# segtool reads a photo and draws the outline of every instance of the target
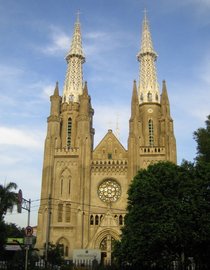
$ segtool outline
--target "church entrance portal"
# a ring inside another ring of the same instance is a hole
[[[101,257],[102,263],[106,265],[110,265],[112,260],[112,256],[113,246],[115,239],[109,234],[105,236],[102,240],[99,247],[101,251]]]

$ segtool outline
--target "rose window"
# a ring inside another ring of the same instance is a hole
[[[116,202],[119,198],[121,194],[121,188],[119,184],[114,180],[104,180],[99,186],[98,191],[98,195],[100,199],[104,202],[108,202],[106,203],[112,202]]]

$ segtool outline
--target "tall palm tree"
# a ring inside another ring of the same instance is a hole
[[[0,220],[2,220],[7,212],[8,211],[12,212],[14,205],[16,205],[18,201],[17,193],[13,191],[16,189],[17,189],[17,184],[13,182],[9,182],[8,184],[4,185],[4,186],[0,184]]]

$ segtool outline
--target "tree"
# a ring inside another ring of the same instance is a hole
[[[161,162],[149,166],[148,169],[140,170],[132,183],[128,192],[128,201],[127,214],[125,218],[125,225],[122,231],[122,236],[121,241],[117,243],[114,254],[120,264],[130,264],[135,268],[147,269],[154,265],[160,269],[167,269],[172,261],[178,261],[184,268],[188,263],[188,258],[193,257],[201,265],[208,265],[208,255],[201,255],[206,258],[199,259],[203,247],[207,246],[209,249],[210,229],[210,209],[209,205],[210,199],[210,193],[208,187],[210,187],[210,166],[198,165],[194,166],[192,163],[185,162],[180,166],[167,162]]]
[[[4,250],[4,245],[6,244],[7,238],[22,238],[25,236],[24,229],[19,227],[17,227],[17,225],[13,223],[5,223],[3,219],[2,221],[0,221],[0,259],[3,259],[8,261],[12,261],[14,257],[14,253],[18,253],[18,251],[13,252]]]
[[[8,238],[23,238],[25,235],[25,229],[23,228],[18,227],[15,223],[7,223],[5,224],[6,228],[6,233]]]
[[[197,155],[196,160],[199,161],[206,162],[210,162],[210,115],[208,115],[207,118],[206,122],[205,120],[206,128],[202,128],[196,129],[198,130],[194,132],[194,138],[197,143]]]
[[[0,220],[2,220],[7,212],[8,211],[12,211],[15,204],[16,205],[18,203],[17,192],[16,194],[13,190],[17,189],[17,187],[16,183],[12,182],[11,182],[6,185],[7,186],[0,185]]]
[[[6,226],[3,220],[0,220],[0,259],[2,259],[3,252],[4,250],[4,246],[6,242],[7,237],[6,232]]]
[[[5,245],[7,236],[6,231],[6,225],[4,221],[4,217],[8,210],[11,211],[12,211],[14,206],[17,202],[17,194],[12,190],[17,188],[17,186],[15,183],[11,182],[6,185],[7,186],[0,185],[0,233],[0,253],[2,253],[4,246]]]
[[[47,261],[50,265],[52,269],[53,265],[61,265],[63,262],[64,261],[63,256],[63,246],[59,244],[53,245],[55,244],[49,243],[48,247],[47,256]],[[44,257],[46,260],[46,255],[44,251]]]

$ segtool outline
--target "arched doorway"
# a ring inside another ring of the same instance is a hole
[[[58,246],[59,244],[62,249],[62,253],[65,258],[68,258],[69,256],[69,244],[67,239],[63,237],[61,238],[57,241]]]
[[[99,248],[101,251],[101,255],[102,263],[106,265],[111,265],[112,260],[112,256],[113,246],[115,239],[111,234],[107,234],[101,241],[99,247]]]

